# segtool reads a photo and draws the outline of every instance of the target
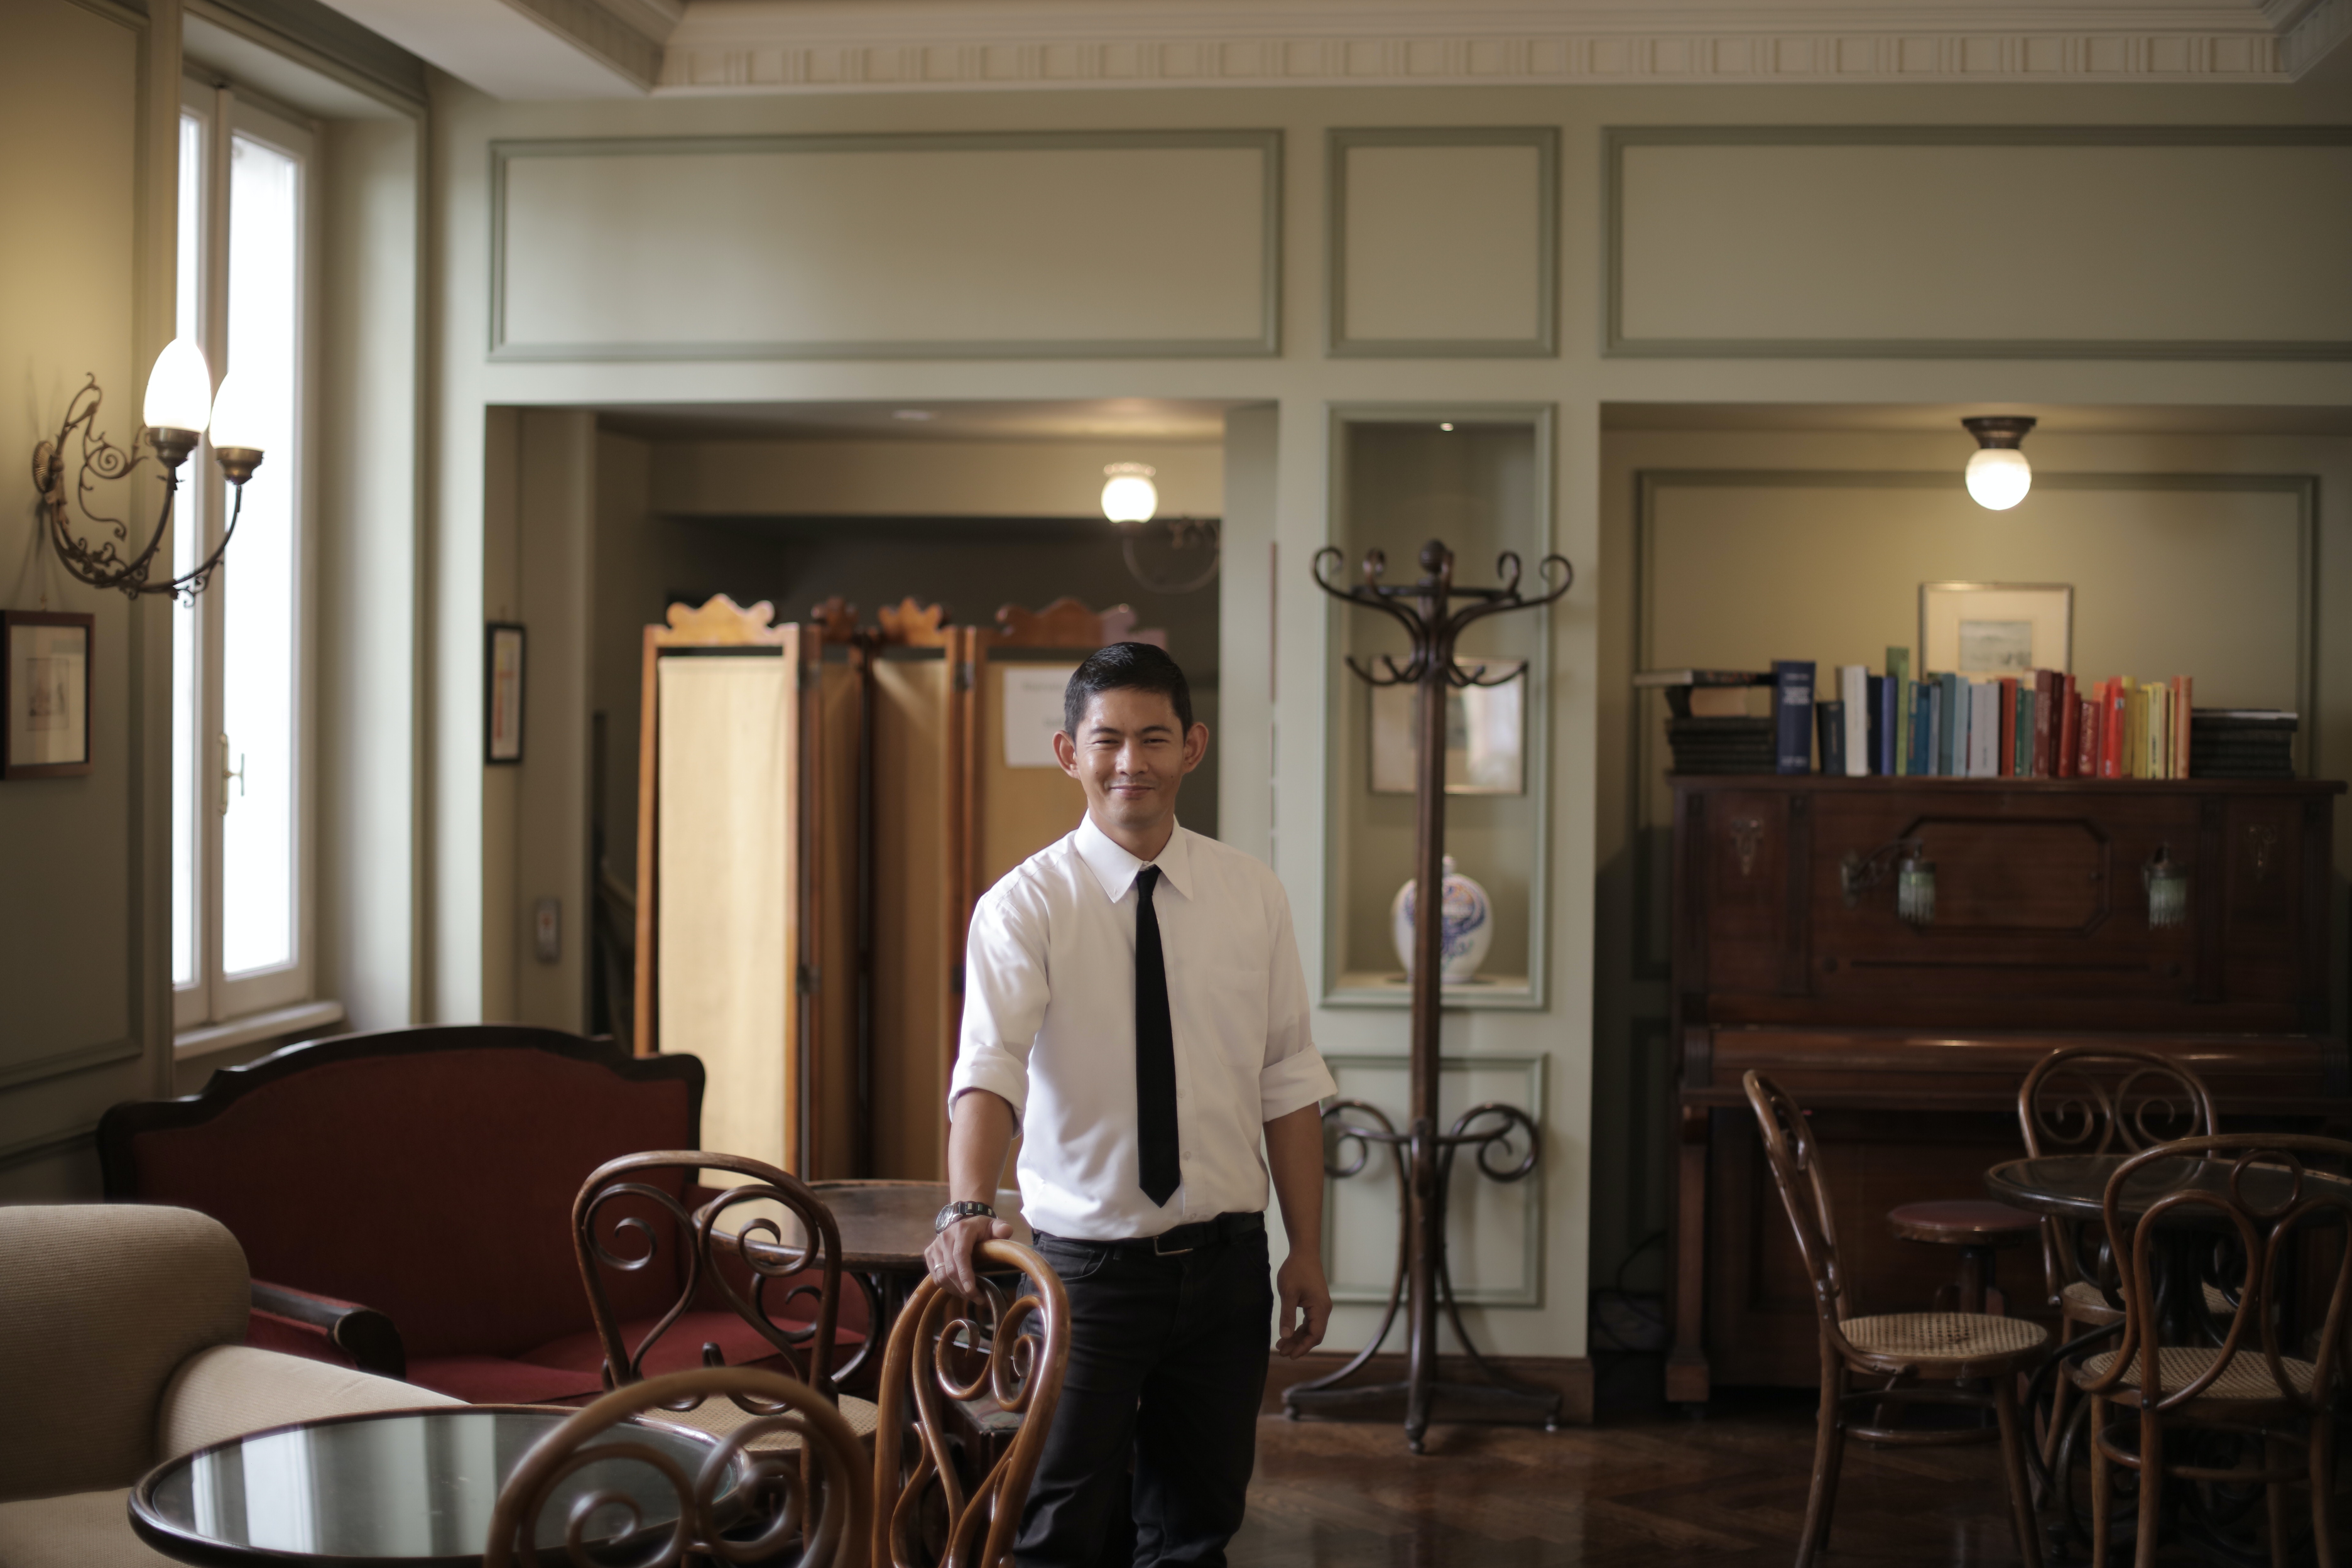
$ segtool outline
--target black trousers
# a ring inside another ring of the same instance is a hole
[[[1060,1400],[1029,1496],[1015,1553],[1019,1568],[1109,1568],[1112,1563],[1222,1566],[1226,1543],[1242,1523],[1254,1462],[1255,1425],[1266,1375],[1274,1299],[1263,1222],[1245,1234],[1179,1255],[1157,1257],[1148,1248],[1041,1237],[1039,1250],[1061,1277],[1072,1308],[1071,1351]],[[1132,1553],[1119,1550],[1130,1536],[1118,1512],[1132,1457]]]

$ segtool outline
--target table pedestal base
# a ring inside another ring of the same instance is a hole
[[[1298,1388],[1285,1393],[1285,1416],[1295,1421],[1305,1416],[1339,1420],[1375,1420],[1406,1418],[1409,1449],[1416,1455],[1424,1451],[1423,1431],[1429,1423],[1540,1425],[1546,1432],[1558,1432],[1562,1415],[1562,1397],[1557,1391],[1433,1380],[1417,1388],[1410,1381],[1328,1388]],[[1411,1419],[1416,1393],[1425,1402],[1418,1426]]]

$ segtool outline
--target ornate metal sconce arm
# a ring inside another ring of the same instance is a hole
[[[1916,838],[1897,838],[1865,853],[1849,849],[1840,862],[1840,881],[1846,909],[1857,907],[1863,893],[1885,881],[1891,871],[1897,879],[1897,913],[1906,922],[1923,927],[1933,920],[1935,887],[1935,863],[1927,860],[1924,842]]]
[[[240,518],[244,481],[261,458],[257,451],[220,455],[235,492],[231,519],[219,544],[197,567],[182,576],[156,584],[148,578],[174,514],[180,462],[194,440],[186,432],[142,431],[142,439],[156,448],[166,491],[149,541],[134,554],[125,555],[131,531],[125,520],[96,510],[90,503],[97,485],[125,480],[150,458],[115,446],[94,425],[103,396],[92,374],[70,401],[57,437],[36,446],[31,469],[41,511],[58,558],[75,578],[98,588],[117,590],[134,599],[145,595],[173,595],[186,603],[201,593],[220,563]],[[66,447],[78,437],[79,460],[71,499],[66,494]],[[78,510],[89,526],[89,538],[78,532],[71,514]]]

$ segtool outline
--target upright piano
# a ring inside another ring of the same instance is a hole
[[[1893,1238],[1885,1213],[1906,1200],[1982,1196],[1985,1168],[2022,1152],[2014,1097],[2032,1063],[2060,1047],[2106,1042],[2169,1055],[2193,1067],[2212,1087],[2223,1123],[2342,1132],[2352,1128],[2352,1064],[2331,1029],[2332,814],[2339,781],[2151,781],[1675,775],[1671,1035],[1678,1053],[1668,1397],[1700,1403],[1715,1384],[1811,1384],[1820,1376],[1811,1298],[1740,1086],[1749,1069],[1770,1076],[1811,1111],[1832,1174],[1842,1258],[1866,1310],[1921,1310],[1957,1270],[1951,1250]],[[2039,1256],[2006,1255],[2000,1278],[2013,1310],[2044,1316]],[[1905,869],[1914,875],[1908,903],[1897,904]]]

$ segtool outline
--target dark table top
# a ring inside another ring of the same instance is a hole
[[[2101,1218],[2108,1180],[2131,1157],[2130,1153],[2096,1155],[2059,1155],[2011,1161],[1993,1167],[1986,1174],[1986,1190],[1998,1201],[2043,1215],[2070,1219]],[[2136,1220],[2161,1197],[2179,1190],[2227,1193],[2233,1163],[2183,1157],[2153,1162],[2134,1175],[2120,1199],[2122,1216]],[[2239,1187],[2243,1201],[2260,1211],[2284,1206],[2294,1191],[2294,1174],[2283,1166],[2248,1166]],[[2219,1210],[2198,1205],[2172,1211],[2183,1224],[2227,1224]],[[2305,1170],[2304,1182],[2352,1185],[2325,1173]]]
[[[810,1184],[832,1212],[842,1239],[842,1267],[861,1271],[920,1272],[925,1268],[922,1253],[932,1238],[934,1219],[950,1198],[944,1183],[878,1180],[817,1181]],[[1013,1223],[1015,1241],[1034,1246],[1034,1236],[1020,1214],[1019,1192],[1001,1189],[994,1203],[1000,1214]],[[782,1226],[786,1243],[799,1242],[798,1225],[784,1215]],[[761,1251],[761,1240],[754,1236],[751,1249]]]
[[[132,1489],[130,1515],[138,1535],[154,1549],[186,1563],[238,1567],[294,1558],[332,1559],[339,1568],[479,1568],[499,1488],[532,1446],[576,1412],[517,1406],[445,1406],[331,1418],[255,1433],[207,1447],[159,1466]],[[538,1546],[558,1563],[572,1500],[607,1490],[633,1500],[641,1514],[636,1532],[622,1544],[623,1510],[602,1509],[591,1526],[615,1531],[614,1563],[646,1553],[645,1530],[666,1531],[677,1518],[677,1499],[660,1473],[643,1462],[610,1460],[588,1464],[562,1481],[539,1521]],[[633,1438],[665,1453],[693,1477],[718,1444],[710,1436],[661,1423],[635,1422]]]

